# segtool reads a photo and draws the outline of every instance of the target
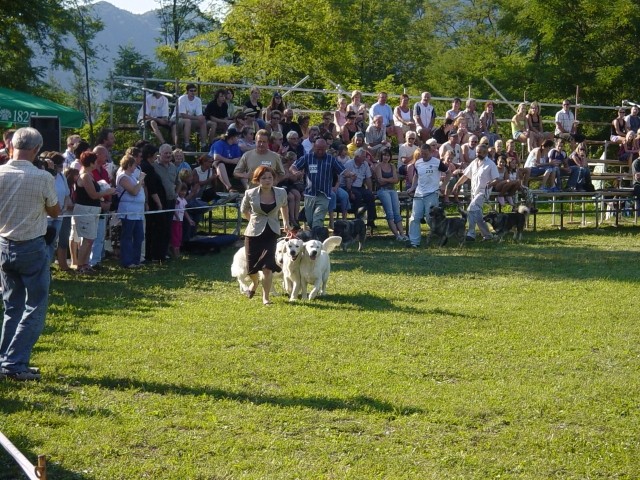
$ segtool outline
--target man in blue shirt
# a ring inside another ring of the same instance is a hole
[[[216,170],[220,181],[228,191],[235,191],[244,190],[242,183],[233,176],[233,172],[243,154],[238,145],[238,132],[234,127],[230,127],[220,140],[215,142],[211,147],[209,154],[213,159]]]
[[[344,166],[332,155],[327,154],[327,143],[324,139],[320,138],[315,141],[312,151],[302,156],[289,169],[295,176],[304,174],[306,186],[304,193],[304,204],[306,221],[309,228],[322,227],[327,214],[331,193],[337,189],[339,175],[343,172]]]

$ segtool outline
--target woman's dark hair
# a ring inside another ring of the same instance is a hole
[[[113,133],[113,130],[108,128],[105,128],[101,129],[96,140],[96,145],[99,145],[104,143],[107,139],[109,135],[109,134]]]
[[[143,161],[146,160],[148,161],[151,158],[158,152],[157,147],[156,147],[152,144],[147,144],[142,147],[142,155]]]
[[[282,112],[280,113],[284,112],[285,108],[286,108],[284,100],[282,97],[278,97],[281,99],[280,104],[276,104],[275,101],[276,96],[274,95],[272,98],[270,103],[268,107],[272,112],[275,110]]]
[[[97,155],[91,151],[86,151],[81,154],[80,158],[80,162],[82,166],[86,168],[97,161]]]
[[[74,156],[79,159],[83,152],[87,151],[90,147],[89,143],[83,140],[79,142],[74,151]]]

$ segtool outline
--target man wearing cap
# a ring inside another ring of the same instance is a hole
[[[229,192],[234,191],[241,187],[241,182],[233,176],[234,169],[242,156],[242,152],[238,144],[238,132],[234,127],[230,127],[221,139],[217,140],[211,147],[209,154],[213,159],[217,174],[220,181]]]
[[[254,171],[260,166],[267,166],[271,168],[275,171],[279,178],[273,179],[276,184],[285,174],[284,169],[280,155],[269,150],[269,135],[266,130],[262,129],[255,134],[256,148],[245,152],[240,159],[233,172],[234,177],[240,179],[244,185],[245,189],[257,186],[251,182]]]
[[[436,116],[435,108],[430,103],[431,95],[428,91],[421,94],[421,100],[415,103],[413,109],[413,117],[416,123],[416,130],[420,136],[420,137],[423,142],[431,138],[433,128]]]
[[[223,134],[228,128],[233,121],[228,114],[228,106],[226,102],[226,89],[218,89],[214,95],[214,99],[207,104],[204,110],[204,115],[207,121],[207,125],[209,128],[209,143],[212,143],[216,135]]]
[[[41,135],[35,128],[18,128],[13,137],[13,157],[6,164],[0,166],[0,277],[3,290],[4,317],[0,338],[0,378],[9,378],[20,381],[37,380],[41,377],[37,369],[29,366],[32,350],[44,327],[50,286],[50,269],[45,238],[47,227],[47,215],[56,219],[60,212],[53,176],[48,172],[37,168],[32,164],[44,142]]]
[[[207,141],[207,129],[206,120],[203,114],[202,103],[201,99],[196,96],[196,85],[191,83],[186,86],[186,93],[179,97],[176,107],[176,115],[178,131],[183,131],[184,151],[194,151],[195,147],[190,142],[192,128],[196,128],[199,130],[200,140],[201,144]]]
[[[306,187],[304,191],[304,205],[307,224],[310,228],[323,226],[324,220],[328,212],[329,202],[332,193],[338,186],[338,177],[344,170],[344,166],[332,155],[327,154],[327,143],[324,139],[320,138],[315,141],[313,150],[299,158],[290,168],[291,173],[298,175],[305,174]]]
[[[162,94],[165,91],[164,84],[158,84],[153,92],[145,96],[145,101],[138,114],[137,122],[142,128],[148,123],[160,144],[166,143],[159,127],[160,126],[170,129],[169,114],[169,106],[167,97]]]

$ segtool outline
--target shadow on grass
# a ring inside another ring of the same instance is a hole
[[[361,253],[332,254],[332,271],[359,271],[364,274],[401,274],[419,277],[436,276],[466,276],[488,277],[510,273],[521,274],[533,279],[558,280],[588,280],[605,278],[616,281],[636,280],[636,274],[629,266],[629,261],[639,254],[637,250],[623,249],[613,250],[601,245],[608,238],[622,236],[636,237],[639,228],[625,228],[624,230],[610,229],[571,230],[535,232],[526,231],[523,243],[515,243],[508,235],[503,242],[475,242],[462,248],[452,247],[423,247],[417,250],[399,247],[390,248],[384,239],[373,239],[367,242],[367,250]]]
[[[401,416],[406,416],[424,412],[416,407],[398,406],[366,396],[357,396],[344,399],[326,397],[320,396],[298,397],[254,394],[247,392],[233,392],[204,386],[198,387],[158,383],[127,378],[102,377],[97,379],[85,376],[69,378],[69,382],[75,385],[99,386],[106,389],[120,391],[136,389],[160,395],[186,395],[198,397],[204,395],[220,400],[229,400],[239,402],[246,402],[257,405],[271,405],[281,407],[300,407],[326,411],[343,410],[391,414]]]
[[[356,272],[362,276],[363,292],[353,295],[339,294],[339,286],[332,283],[330,296],[313,304],[315,309],[354,308],[423,313],[404,302],[392,302],[369,290],[373,287],[368,275],[401,275],[411,277],[410,282],[420,282],[429,277],[453,277],[490,278],[496,275],[521,275],[529,278],[556,281],[606,279],[617,281],[636,281],[636,275],[629,262],[639,253],[630,249],[607,249],[607,239],[622,236],[634,237],[640,229],[632,227],[621,229],[589,229],[526,231],[522,244],[516,244],[509,238],[500,244],[493,242],[476,242],[461,249],[455,247],[407,249],[381,236],[368,239],[364,252],[333,252],[332,257],[332,269],[336,271]],[[95,276],[79,276],[55,272],[49,312],[53,321],[47,321],[46,333],[83,329],[85,334],[95,334],[98,330],[84,323],[84,318],[95,315],[123,315],[132,310],[138,315],[152,314],[156,311],[170,306],[182,288],[207,295],[217,288],[230,291],[238,288],[228,269],[236,248],[229,247],[217,254],[189,257],[160,266],[152,266],[136,271],[124,271],[111,260],[108,269]]]
[[[306,306],[321,309],[333,309],[338,308],[343,311],[352,308],[359,310],[386,311],[413,314],[423,314],[427,313],[424,309],[420,309],[404,305],[400,305],[390,300],[370,292],[365,292],[361,293],[348,295],[331,293],[314,301],[300,301]]]

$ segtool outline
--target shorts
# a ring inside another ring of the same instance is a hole
[[[99,216],[101,212],[101,208],[97,206],[91,206],[76,204],[74,207],[72,221],[72,236],[87,239],[94,240],[97,236]]]
[[[522,136],[523,134],[523,132],[519,130],[518,130],[512,133],[514,134],[512,136],[513,140],[518,140],[521,134]]]

